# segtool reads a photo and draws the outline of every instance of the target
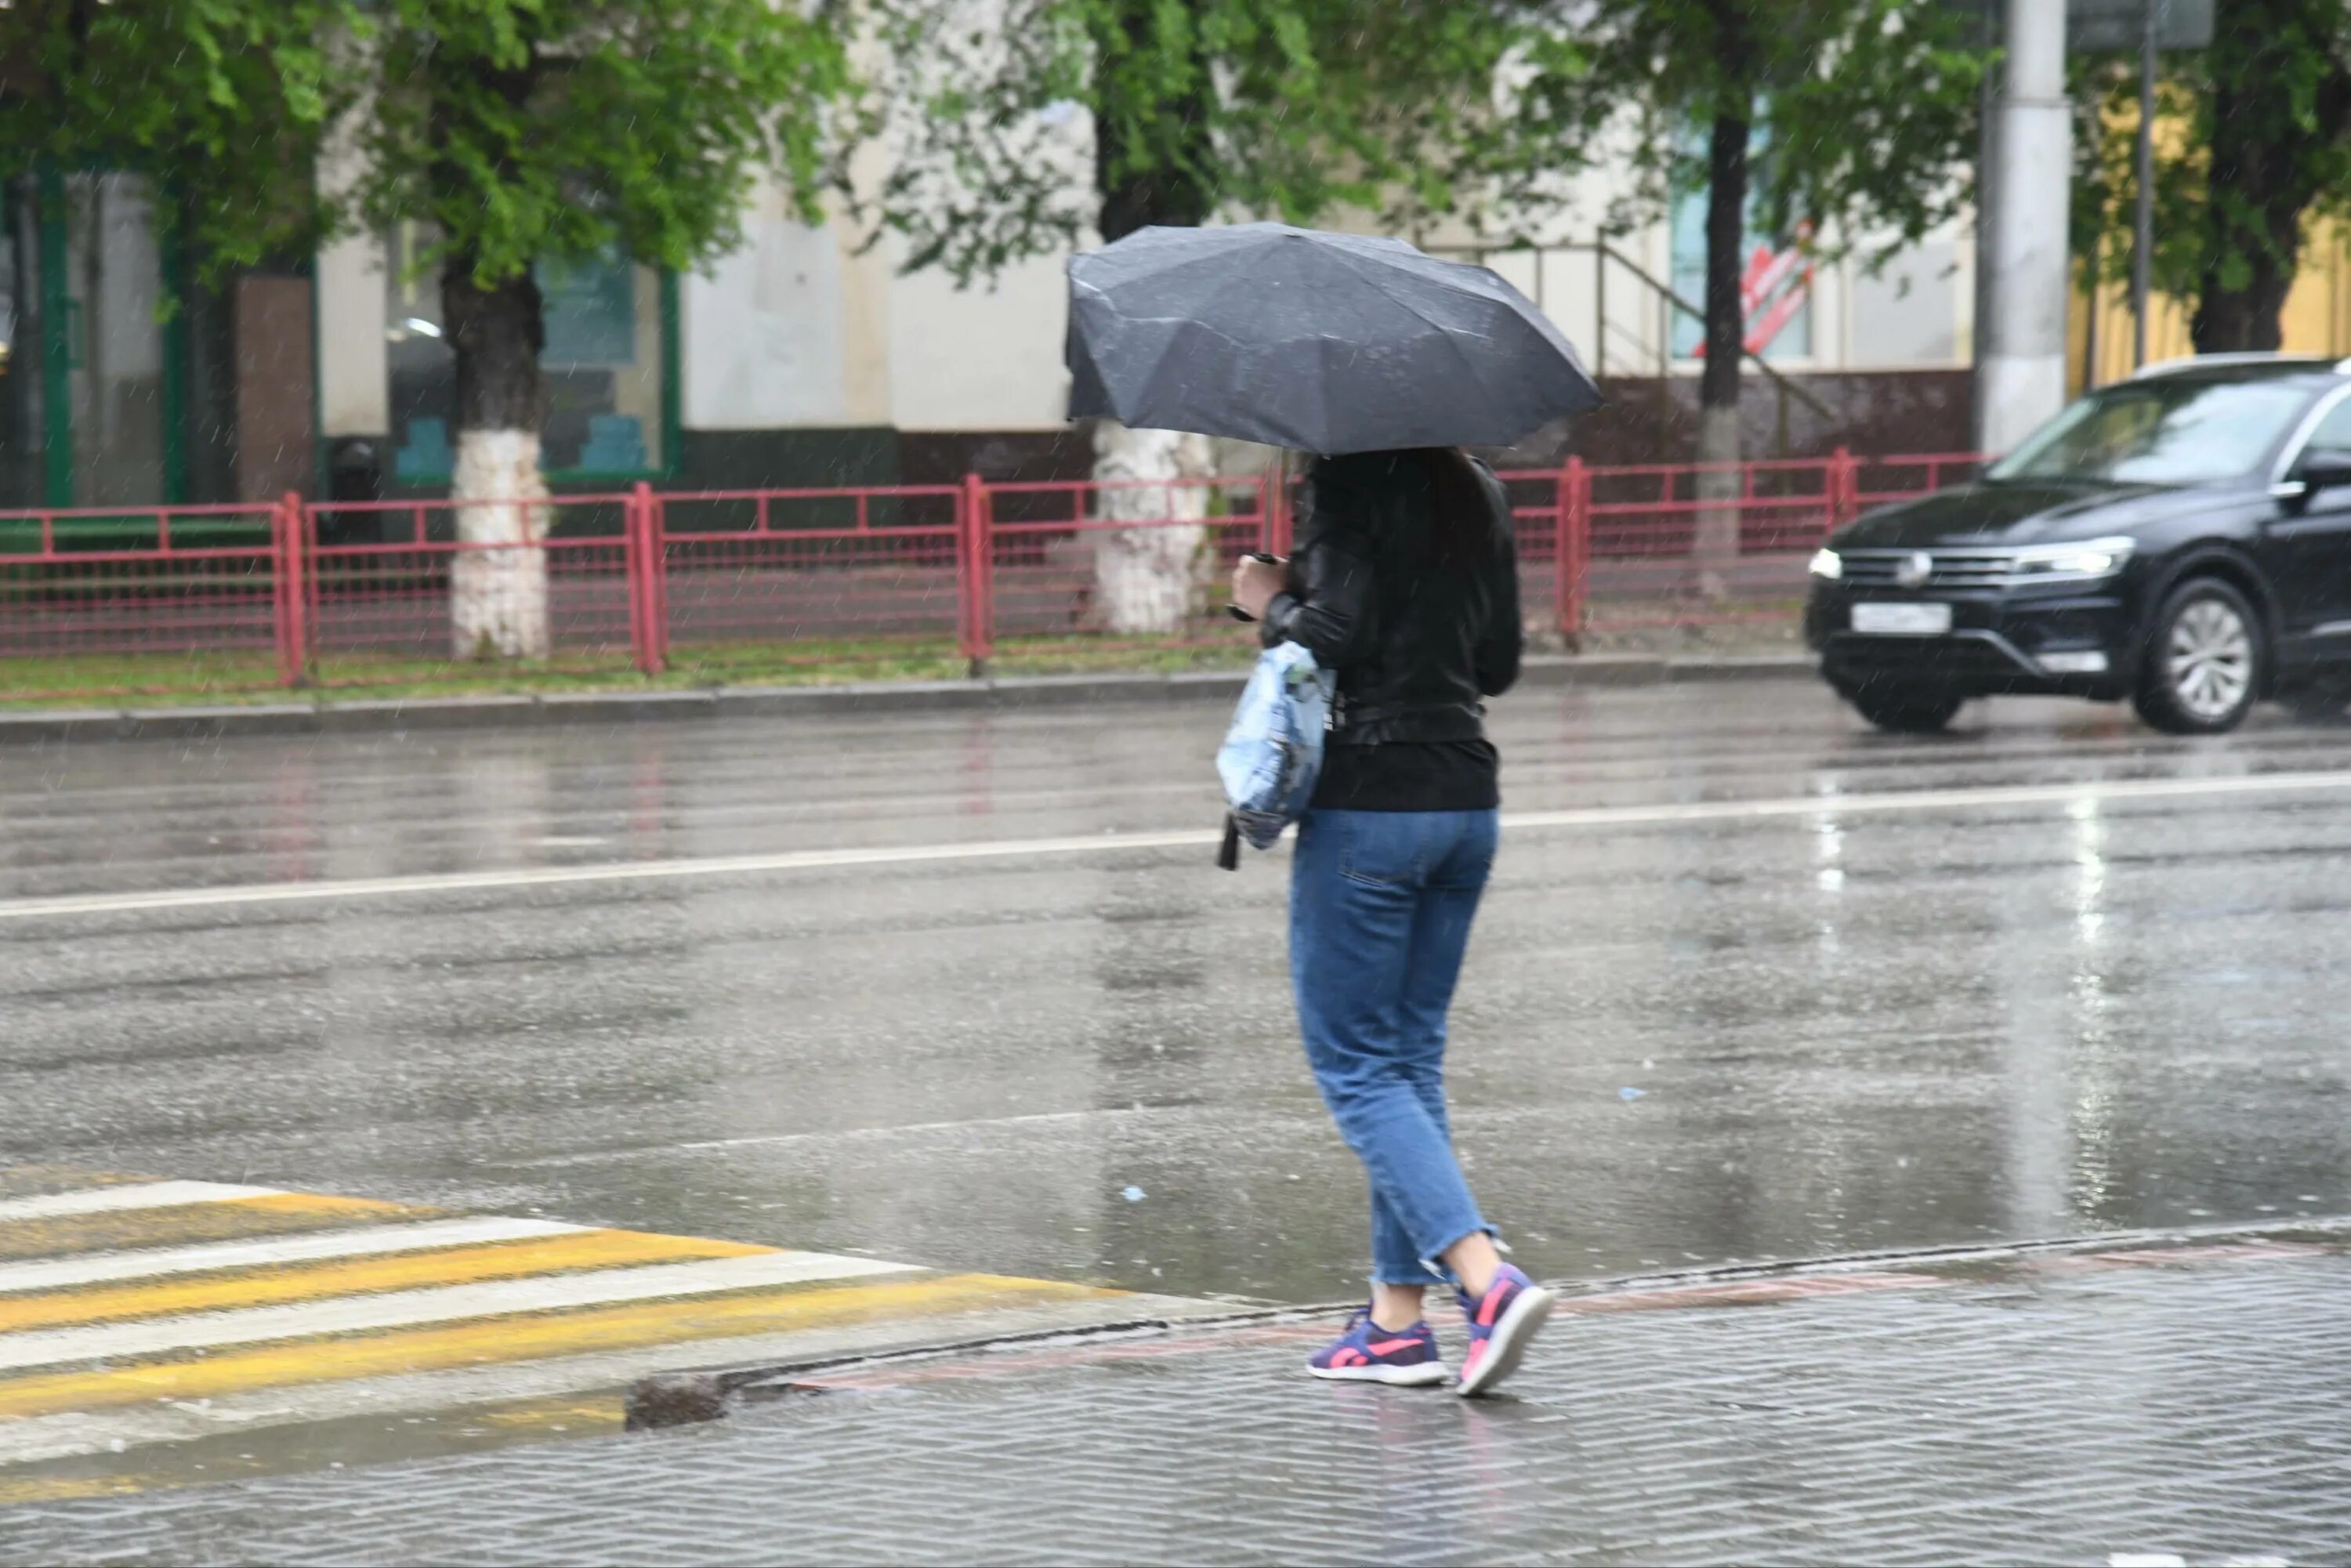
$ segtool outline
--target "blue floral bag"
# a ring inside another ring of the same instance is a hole
[[[1216,761],[1229,807],[1218,864],[1227,870],[1238,869],[1239,841],[1261,850],[1275,844],[1284,829],[1304,816],[1321,768],[1335,682],[1332,674],[1320,670],[1310,652],[1296,643],[1284,643],[1262,653],[1241,695]]]

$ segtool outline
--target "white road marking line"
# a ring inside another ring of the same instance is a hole
[[[2351,769],[2219,778],[2095,780],[2022,786],[1985,786],[1922,790],[1827,794],[1768,800],[1678,803],[1668,805],[1504,813],[1505,828],[1536,830],[1958,810],[2019,805],[2121,802],[2223,796],[2320,792],[2351,789]]]
[[[152,1356],[179,1351],[384,1330],[482,1318],[919,1270],[913,1265],[814,1253],[788,1252],[449,1286],[150,1320],[0,1334],[0,1369],[13,1370],[91,1360]]]
[[[270,1266],[526,1239],[581,1232],[590,1228],[545,1220],[489,1216],[320,1232],[284,1238],[103,1252],[0,1265],[0,1293],[77,1288],[99,1283],[176,1274]]]
[[[598,1163],[618,1159],[653,1157],[669,1159],[680,1155],[791,1144],[897,1138],[944,1132],[965,1133],[1056,1123],[1116,1122],[1143,1113],[1139,1108],[1016,1113],[1002,1116],[851,1128],[838,1131],[784,1133],[674,1144],[644,1145],[531,1157],[511,1162],[516,1166],[541,1167]]]
[[[0,1201],[0,1221],[26,1220],[278,1196],[280,1188],[177,1180],[85,1189]]]
[[[1108,833],[1072,838],[863,848],[561,867],[520,868],[477,873],[446,873],[307,883],[282,883],[0,902],[0,920],[140,911],[743,874],[1127,850],[1214,845],[1221,833],[1185,831],[1150,833]]]
[[[806,871],[1061,856],[1212,846],[1221,837],[1217,831],[1184,830],[828,850],[314,882],[263,883],[0,901],[0,921],[124,913],[706,877],[773,874]],[[1544,831],[1869,813],[1876,814],[2016,806],[2351,790],[2351,769],[2201,779],[2137,779],[1859,793],[1504,813],[1506,831]]]
[[[251,1390],[194,1401],[160,1402],[101,1412],[74,1412],[0,1421],[0,1467],[71,1458],[306,1423],[434,1411],[621,1387],[647,1374],[670,1370],[820,1361],[935,1344],[945,1336],[960,1343],[1154,1318],[1165,1320],[1229,1312],[1229,1303],[1146,1295],[1050,1301],[802,1329],[675,1342],[496,1364]]]

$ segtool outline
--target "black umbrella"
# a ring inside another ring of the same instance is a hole
[[[1070,263],[1071,417],[1113,417],[1128,425],[1229,436],[1324,455],[1420,446],[1509,444],[1545,423],[1596,405],[1603,399],[1568,340],[1531,301],[1489,269],[1435,259],[1397,239],[1341,235],[1261,223],[1217,228],[1147,227]]]

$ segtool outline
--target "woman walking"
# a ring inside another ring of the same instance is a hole
[[[1442,1384],[1447,1375],[1421,1307],[1429,1283],[1453,1284],[1470,1330],[1458,1386],[1465,1396],[1488,1391],[1513,1370],[1552,1309],[1552,1296],[1502,1260],[1452,1151],[1442,1078],[1447,1010],[1498,840],[1498,756],[1483,733],[1483,697],[1505,692],[1518,676],[1523,642],[1510,511],[1498,480],[1458,449],[1437,447],[1317,458],[1306,476],[1296,553],[1284,567],[1246,559],[1234,575],[1234,603],[1260,622],[1266,646],[1296,641],[1337,679],[1323,770],[1296,841],[1290,922],[1293,984],[1306,1052],[1322,1095],[1370,1177],[1374,1268],[1371,1303],[1309,1365],[1317,1377],[1405,1385]]]

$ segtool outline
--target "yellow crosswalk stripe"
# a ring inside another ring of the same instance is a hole
[[[440,1327],[277,1343],[188,1359],[126,1363],[99,1371],[33,1374],[0,1380],[0,1418],[121,1407],[156,1400],[194,1400],[267,1387],[294,1387],[329,1381],[527,1360],[627,1347],[828,1327],[878,1319],[938,1315],[1044,1301],[1099,1299],[1117,1292],[1049,1281],[984,1275],[952,1275],[911,1279],[897,1275],[873,1283],[818,1286],[494,1318]]]
[[[284,1193],[249,1198],[0,1223],[0,1260],[61,1257],[84,1252],[242,1239],[439,1217],[443,1211],[360,1198],[301,1193]]]
[[[148,1490],[153,1482],[136,1475],[71,1477],[20,1481],[0,1481],[0,1507],[77,1500],[102,1496],[120,1496]]]
[[[487,1215],[212,1180],[28,1166],[0,1169],[0,1502],[114,1493],[320,1465],[350,1452],[422,1454],[614,1429],[629,1385],[650,1372],[920,1349],[991,1334],[1050,1333],[1207,1309],[1207,1305],[1040,1280],[938,1272],[881,1260],[510,1215]]]
[[[504,1216],[465,1216],[392,1224],[372,1224],[297,1234],[110,1251],[83,1252],[65,1257],[0,1262],[0,1295],[92,1288],[125,1281],[301,1265],[308,1262],[423,1251],[580,1233],[590,1228],[548,1220]]]
[[[162,1282],[0,1297],[0,1333],[68,1325],[82,1325],[319,1300],[333,1297],[652,1263],[748,1256],[774,1250],[747,1244],[619,1230],[592,1230],[558,1237],[197,1276],[174,1276]]]

